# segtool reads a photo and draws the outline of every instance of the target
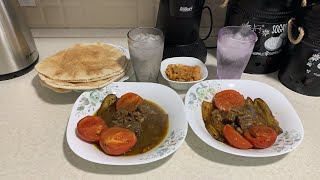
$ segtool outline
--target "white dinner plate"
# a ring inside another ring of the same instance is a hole
[[[101,89],[82,93],[76,101],[73,107],[67,126],[66,138],[69,145],[73,152],[82,158],[96,163],[112,165],[132,165],[149,163],[163,158],[173,153],[183,142],[187,133],[188,125],[185,115],[185,110],[183,102],[179,95],[173,90],[163,85],[152,83],[119,82],[115,82]],[[167,134],[162,143],[153,149],[143,154],[131,156],[108,156],[94,145],[83,141],[77,137],[76,132],[77,124],[79,120],[88,115],[93,115],[99,108],[105,96],[112,93],[119,97],[128,92],[133,92],[148,100],[154,102],[164,109],[165,112],[168,113],[169,121],[169,129]]]
[[[208,80],[196,84],[190,88],[186,95],[185,104],[188,121],[192,129],[199,138],[210,146],[221,151],[235,155],[251,157],[266,157],[275,156],[287,153],[296,148],[303,141],[304,132],[302,124],[297,114],[290,103],[283,94],[274,88],[266,84],[260,82],[247,80]],[[211,136],[206,129],[202,118],[201,105],[203,101],[211,101],[215,93],[227,89],[232,89],[238,91],[246,97],[248,96],[252,98],[261,98],[267,103],[276,119],[279,121],[280,126],[283,130],[283,133],[278,136],[276,142],[271,147],[264,149],[250,149],[246,150],[238,149],[218,141]]]

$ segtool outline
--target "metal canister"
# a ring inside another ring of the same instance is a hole
[[[34,65],[37,63],[39,55],[33,38],[30,30],[28,26],[25,21],[22,11],[17,0],[0,0],[0,80],[4,80],[13,78],[24,74],[28,72],[33,69]]]

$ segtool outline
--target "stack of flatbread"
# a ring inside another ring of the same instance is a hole
[[[90,90],[104,87],[109,84],[122,78],[128,70],[129,66],[128,60],[123,52],[117,48],[113,46],[100,43],[93,44],[78,44],[73,47],[63,50],[54,55],[47,58],[37,64],[35,68],[38,73],[42,85],[60,93],[67,92],[74,90]]]

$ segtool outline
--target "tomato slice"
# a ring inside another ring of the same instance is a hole
[[[219,92],[215,94],[214,99],[215,106],[221,110],[225,111],[229,111],[232,107],[242,106],[245,105],[245,101],[244,96],[240,94],[240,93],[234,90],[226,90]]]
[[[273,145],[277,138],[277,135],[276,131],[269,127],[260,125],[258,125],[250,128],[249,130],[244,132],[244,135],[247,140],[252,143],[255,148],[257,148],[262,149],[267,148]]]
[[[129,92],[131,93],[127,93],[120,97],[120,98],[116,103],[116,108],[117,110],[124,109],[130,112],[135,111],[140,104],[144,101],[143,98],[136,94]]]
[[[223,134],[225,138],[228,142],[228,143],[234,147],[241,149],[249,149],[253,147],[253,145],[240,134],[230,125],[228,124],[226,124],[223,129]]]
[[[77,123],[77,133],[80,138],[85,141],[90,142],[95,142],[99,141],[100,135],[103,131],[107,129],[107,125],[106,124],[102,118],[98,116],[87,116],[83,118]]]
[[[137,138],[135,134],[131,131],[127,129],[123,128],[115,127],[113,127],[106,130],[101,134],[99,143],[104,152],[109,155],[120,155],[124,154],[129,151],[133,148],[137,141]]]

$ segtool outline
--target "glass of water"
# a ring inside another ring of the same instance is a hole
[[[256,40],[257,42],[257,37],[256,33],[247,27],[243,26],[228,26],[219,30],[218,36],[217,49],[217,79],[240,79],[243,72],[250,59]]]
[[[127,35],[128,37],[128,43],[130,55],[130,58],[132,61],[133,68],[135,72],[136,77],[136,81],[141,82],[156,82],[159,74],[160,69],[160,65],[163,57],[164,41],[164,33],[160,29],[148,27],[140,27],[130,30]]]

